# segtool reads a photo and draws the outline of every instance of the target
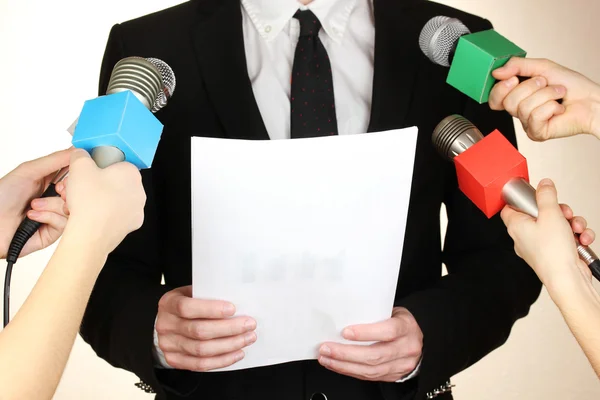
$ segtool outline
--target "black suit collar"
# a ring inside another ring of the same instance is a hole
[[[200,13],[200,19],[193,32],[193,38],[197,56],[206,89],[224,128],[225,134],[228,138],[242,139],[265,140],[269,138],[252,90],[252,86],[248,76],[243,34],[241,7],[239,1],[231,0],[217,0],[201,1],[197,0]]]

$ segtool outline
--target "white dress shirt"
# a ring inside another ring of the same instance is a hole
[[[296,0],[242,0],[243,28],[248,72],[255,97],[270,139],[290,139],[290,99],[292,66],[300,29],[299,21],[293,17],[298,9],[310,9],[323,25],[319,35],[331,62],[337,121],[339,134],[366,133],[370,118],[373,78],[374,47],[375,33],[372,0],[315,0],[307,6],[302,5]]]
[[[295,0],[241,0],[243,31],[248,73],[256,101],[271,140],[290,139],[291,124],[290,109],[291,76],[295,52],[300,30],[299,21],[293,17],[298,9],[312,11],[323,25],[319,35],[331,62],[338,131],[339,135],[366,133],[370,120],[374,67],[375,28],[374,23],[373,0],[314,0],[306,6]],[[159,347],[156,330],[154,334],[155,358],[160,367],[169,368]],[[420,363],[418,367],[408,376],[397,382],[410,379],[418,374]]]

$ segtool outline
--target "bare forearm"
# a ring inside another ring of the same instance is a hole
[[[594,288],[589,280],[582,278],[577,278],[576,280],[563,283],[559,286],[553,286],[547,287],[552,298],[560,310],[567,324],[587,357],[598,377],[600,377],[600,336],[597,335],[600,330],[600,296]]]
[[[0,397],[4,400],[51,399],[61,378],[80,325],[87,302],[97,276],[105,261],[107,255],[95,249],[93,243],[85,242],[85,238],[78,237],[76,230],[71,231],[67,228],[64,237],[28,298],[13,320],[0,335]],[[35,379],[31,374],[35,370]]]

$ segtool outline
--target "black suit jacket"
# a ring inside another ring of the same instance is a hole
[[[445,83],[448,70],[427,61],[417,45],[422,26],[433,16],[445,15],[461,19],[473,32],[493,27],[487,20],[425,0],[374,0],[376,33],[374,87],[369,132],[415,126],[419,128],[411,201],[395,304],[412,311],[424,334],[424,355],[419,376],[406,383],[371,383],[335,374],[311,360],[243,371],[208,373],[156,370],[152,364],[153,330],[159,298],[169,290],[191,283],[190,136],[269,140],[247,74],[239,0],[196,0],[117,25],[111,30],[101,69],[99,93],[104,95],[114,63],[126,56],[158,57],[168,63],[178,77],[174,98],[156,115],[166,126],[151,169],[142,172],[147,201],[144,227],[128,236],[110,256],[94,288],[81,329],[82,336],[102,358],[114,366],[134,372],[158,392],[157,399],[255,400],[308,400],[313,392],[323,392],[329,400],[372,400],[423,399],[450,378],[505,343],[516,320],[527,315],[531,304],[537,299],[542,285],[527,265],[515,255],[512,242],[498,216],[489,220],[458,190],[454,166],[436,153],[431,143],[432,128],[445,117],[456,112],[468,118],[486,134],[497,128],[516,146],[513,122],[509,115],[491,111],[487,105],[478,105]],[[442,203],[446,208],[449,222],[443,250],[441,244],[439,213]],[[446,264],[450,274],[442,278],[442,263]],[[449,393],[438,398],[451,398]]]

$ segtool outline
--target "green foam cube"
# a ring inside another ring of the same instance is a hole
[[[447,79],[447,83],[476,101],[480,104],[487,102],[491,91],[496,81],[492,74],[494,70],[503,66],[513,57],[525,57],[527,53],[522,49],[498,33],[494,30],[488,30],[462,36],[459,40]]]

